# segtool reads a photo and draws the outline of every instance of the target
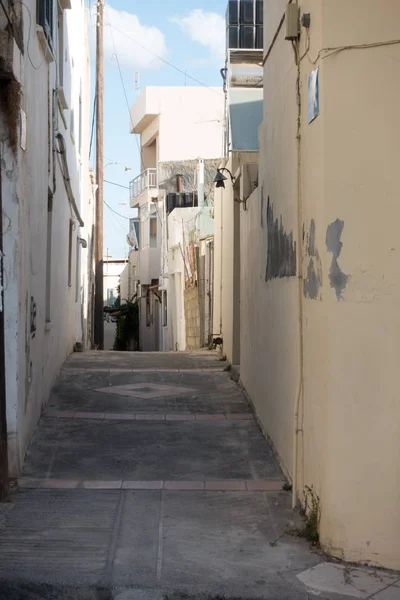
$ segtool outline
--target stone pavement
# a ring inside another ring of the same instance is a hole
[[[10,502],[0,505],[0,599],[129,600],[212,598],[262,598],[268,600],[307,600],[313,592],[322,599],[367,598],[385,600],[400,598],[397,575],[386,574],[373,575],[353,568],[353,579],[344,567],[310,551],[307,542],[284,534],[297,523],[298,517],[291,509],[291,495],[282,490],[284,479],[270,448],[263,438],[240,388],[232,381],[215,353],[92,353],[75,354],[66,362],[28,451],[22,476]]]

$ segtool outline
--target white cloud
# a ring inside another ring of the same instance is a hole
[[[105,61],[113,60],[115,54],[114,43],[121,65],[134,68],[159,68],[162,64],[155,54],[163,58],[167,56],[167,51],[164,34],[156,27],[142,25],[136,15],[125,11],[119,11],[107,5],[105,9],[104,18],[104,51]],[[95,47],[96,27],[96,16],[92,13],[90,32],[90,40],[93,49]]]
[[[174,17],[169,20],[177,24],[192,40],[208,48],[213,56],[219,59],[223,59],[225,55],[225,20],[220,14],[216,13],[203,11],[202,9],[195,9],[189,13],[186,17]]]

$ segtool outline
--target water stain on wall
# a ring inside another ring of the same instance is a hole
[[[309,233],[305,236],[305,229],[303,223],[303,243],[305,246],[305,257],[308,262],[307,269],[307,275],[303,282],[303,293],[305,297],[312,299],[321,299],[319,292],[322,285],[322,265],[318,250],[316,246],[315,238],[316,234],[316,226],[313,218],[310,223]]]
[[[273,206],[268,196],[267,209],[267,223],[268,239],[267,264],[265,278],[266,281],[277,278],[291,277],[296,275],[296,243],[293,239],[293,232],[288,232],[284,229],[281,216],[279,220],[274,217]]]
[[[348,282],[349,276],[342,271],[338,263],[338,259],[341,253],[343,245],[341,241],[341,237],[344,227],[344,221],[337,219],[328,226],[326,234],[326,244],[328,252],[332,253],[332,260],[329,275],[330,285],[335,291],[337,299],[338,300],[342,299],[342,294]]]
[[[262,186],[261,189],[261,194],[260,219],[261,228],[264,228],[264,186]]]

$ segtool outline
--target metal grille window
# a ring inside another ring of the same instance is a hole
[[[50,44],[52,44],[53,36],[53,8],[54,0],[37,0],[37,18],[38,24],[42,26],[45,34]]]

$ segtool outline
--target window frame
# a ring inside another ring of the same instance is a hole
[[[42,27],[47,40],[53,51],[54,31],[54,0],[37,0],[37,23]]]

